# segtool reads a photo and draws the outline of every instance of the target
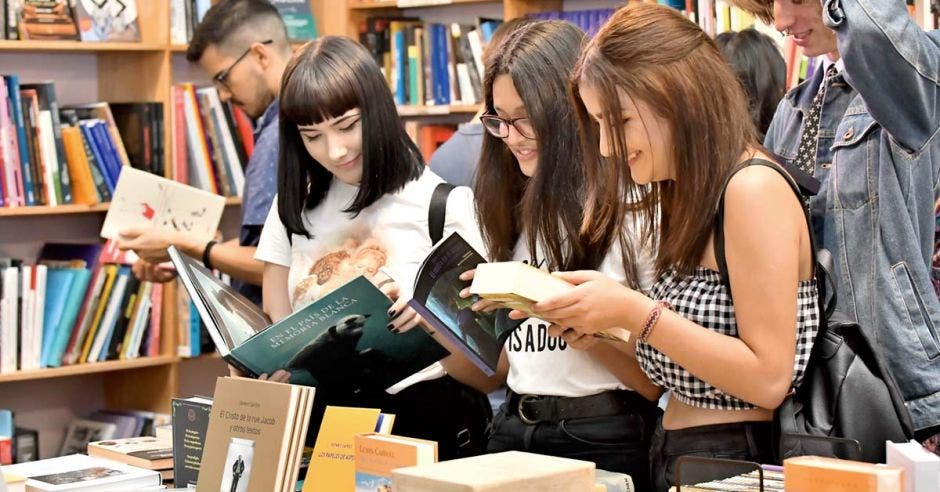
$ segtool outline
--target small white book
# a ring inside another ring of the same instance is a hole
[[[4,472],[26,477],[26,491],[93,491],[97,492],[143,490],[160,486],[162,481],[159,473],[104,459],[77,454],[65,456],[4,467]]]
[[[221,196],[149,173],[125,166],[122,170],[107,214],[100,234],[102,238],[111,239],[117,238],[121,230],[130,227],[153,227],[164,230],[182,232],[195,239],[207,242],[215,236],[225,205],[225,198]]]

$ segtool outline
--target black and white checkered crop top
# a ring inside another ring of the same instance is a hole
[[[706,328],[728,336],[738,337],[733,303],[718,272],[698,266],[692,275],[681,276],[672,270],[665,272],[651,288],[650,297],[655,300],[664,300],[670,303],[674,312]],[[652,382],[672,391],[676,399],[691,406],[706,408],[736,410],[752,409],[756,406],[727,394],[698,378],[645,342],[637,341],[636,353],[640,366]],[[800,386],[820,322],[817,287],[815,279],[800,281],[798,285],[797,310],[796,350],[792,388]]]

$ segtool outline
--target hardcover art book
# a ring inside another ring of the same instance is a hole
[[[284,369],[291,373],[290,383],[312,386],[347,387],[351,384],[359,384],[358,391],[380,392],[448,355],[447,351],[422,330],[417,329],[397,334],[386,329],[391,301],[368,280],[360,276],[274,324],[260,308],[214,276],[197,261],[170,247],[168,252],[182,282],[196,306],[220,355],[231,364],[248,375],[255,376]]]
[[[26,491],[84,491],[109,491],[150,490],[161,486],[161,475],[156,471],[143,469],[112,461],[80,454],[73,454],[65,456],[4,467],[4,472],[28,478],[25,484]]]
[[[115,239],[124,228],[146,225],[160,229],[181,232],[201,241],[207,242],[215,236],[225,205],[224,197],[189,186],[127,166],[122,166],[117,184],[113,197],[100,234],[104,238]]]
[[[473,312],[470,307],[476,300],[472,298],[462,299],[458,294],[468,284],[458,278],[460,274],[487,262],[456,231],[435,246],[420,266],[415,282],[414,295],[408,304],[415,310],[443,336],[456,346],[486,375],[494,375],[505,338],[522,322],[515,322],[498,313]]]

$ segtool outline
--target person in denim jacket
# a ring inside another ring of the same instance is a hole
[[[940,432],[940,304],[930,282],[935,230],[934,204],[938,195],[938,168],[940,164],[940,31],[926,32],[914,23],[901,0],[808,0],[739,0],[740,5],[773,21],[777,29],[792,36],[808,56],[828,55],[813,77],[791,90],[781,102],[766,136],[766,147],[793,165],[799,149],[804,120],[819,89],[827,64],[835,62],[840,74],[827,90],[821,112],[814,172],[821,185],[818,195],[810,200],[814,232],[820,244],[834,254],[839,308],[872,332],[882,347],[904,397],[921,441]]]

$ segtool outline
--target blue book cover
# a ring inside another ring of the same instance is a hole
[[[56,268],[49,268],[47,275],[47,284],[44,311],[41,352],[41,367],[49,367],[52,347],[55,340],[55,334],[61,320],[73,281],[76,269]]]
[[[96,121],[90,120],[82,121],[80,126],[83,134],[84,139],[88,145],[94,157],[94,162],[90,162],[91,165],[97,165],[98,171],[104,180],[109,193],[113,194],[116,184],[112,179],[98,143],[93,131],[93,125]]]
[[[22,100],[18,75],[4,75],[7,87],[10,101],[11,114],[16,130],[19,153],[19,158],[24,189],[24,201],[27,206],[37,205],[35,189],[35,181],[30,164],[29,148],[27,139],[26,130],[22,106]]]
[[[79,313],[91,276],[91,269],[75,269],[73,280],[58,327],[55,330],[55,334],[48,358],[45,362],[45,367],[58,367],[62,366],[62,360]]]
[[[442,24],[433,24],[431,29],[433,46],[432,53],[434,61],[434,75],[433,79],[435,92],[435,103],[442,105],[447,105],[451,103],[452,99],[450,92],[450,77],[448,69],[449,62],[447,50],[447,37],[449,34],[446,26]]]
[[[397,71],[396,77],[395,98],[396,104],[401,105],[407,104],[407,80],[408,64],[407,47],[405,43],[405,34],[403,30],[395,33],[392,45],[392,56],[396,57],[397,63],[396,67]]]
[[[106,162],[108,171],[113,181],[116,185],[118,181],[122,165],[118,152],[113,142],[106,122],[102,120],[97,120],[92,129],[100,150]]]
[[[113,288],[108,300],[108,303],[100,325],[96,334],[96,342],[98,341],[98,336],[103,337],[103,345],[97,347],[97,342],[93,347],[89,354],[88,359],[89,362],[105,360],[114,330],[121,313],[121,307],[123,303],[129,280],[132,275],[129,266],[121,266],[115,279]],[[95,352],[96,347],[99,351]]]

